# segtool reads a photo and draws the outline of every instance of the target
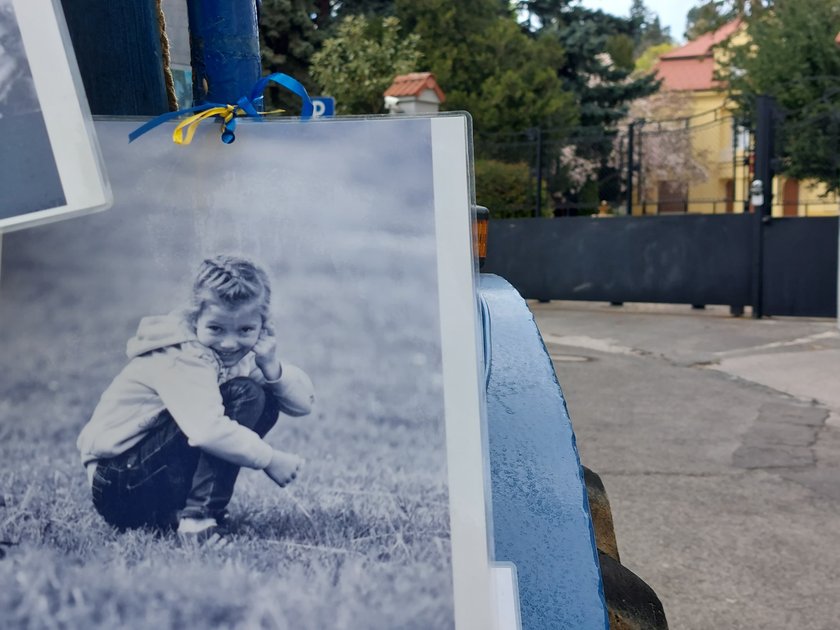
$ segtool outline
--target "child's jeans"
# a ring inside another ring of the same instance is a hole
[[[128,451],[113,458],[99,460],[93,477],[92,492],[94,506],[107,522],[122,529],[145,526],[164,528],[175,527],[179,517],[203,518],[221,516],[231,498],[240,467],[192,447],[168,411],[164,409],[158,419],[159,425]],[[237,377],[223,384],[220,388],[227,417],[253,430],[263,438],[278,419],[279,408],[272,393],[248,377]]]

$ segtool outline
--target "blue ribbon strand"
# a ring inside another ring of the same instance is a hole
[[[199,114],[213,110],[219,110],[208,117],[222,118],[221,141],[226,144],[235,142],[236,117],[247,117],[262,121],[266,114],[258,110],[262,103],[264,91],[272,82],[292,92],[301,98],[302,103],[301,120],[311,119],[314,109],[311,99],[303,85],[292,77],[282,73],[275,73],[261,78],[256,82],[248,96],[241,97],[235,105],[208,103],[160,115],[145,123],[129,134],[129,143],[162,124],[183,116],[191,115],[197,119],[191,123],[197,125],[203,119]],[[187,133],[187,141],[174,140],[179,143],[188,144],[193,134]],[[180,132],[179,126],[174,137]]]

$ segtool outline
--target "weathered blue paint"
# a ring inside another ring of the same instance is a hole
[[[189,21],[194,104],[198,105],[206,102],[221,103],[235,103],[240,97],[248,95],[261,74],[258,27],[255,0],[188,0],[188,17]]]
[[[608,628],[608,621],[589,507],[573,431],[565,402],[550,359],[526,303],[509,283],[497,276],[482,273],[479,292],[485,306],[483,318],[489,317],[489,371],[487,391],[488,433],[492,490],[494,539],[496,560],[513,562],[517,566],[523,630],[565,629],[590,630]]]
[[[114,0],[100,1],[62,0],[64,14],[92,114],[153,116],[169,111],[156,10],[154,0]]]

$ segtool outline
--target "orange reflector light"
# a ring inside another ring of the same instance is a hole
[[[483,265],[486,257],[487,247],[487,238],[489,219],[489,211],[486,207],[480,206],[476,206],[476,220],[473,233],[474,243],[474,248],[478,255],[480,269]]]

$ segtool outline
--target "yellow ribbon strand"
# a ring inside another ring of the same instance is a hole
[[[234,117],[248,114],[244,110],[233,105],[229,105],[211,108],[194,115],[190,116],[179,123],[173,132],[173,140],[176,144],[183,145],[190,145],[200,123],[204,120],[218,116],[223,119],[222,126],[222,132]],[[278,109],[267,112],[259,112],[263,116],[274,114],[282,113],[286,110]]]
[[[233,117],[234,106],[229,105],[224,107],[215,107],[201,112],[185,119],[177,125],[173,133],[173,141],[177,144],[182,145],[186,145],[190,144],[200,123],[205,119],[220,116],[228,120]]]
[[[201,121],[211,118],[221,117],[221,139],[223,143],[229,144],[235,141],[236,117],[251,117],[261,121],[263,116],[284,113],[283,108],[267,112],[259,112],[257,108],[262,105],[263,93],[268,85],[273,83],[290,91],[300,97],[302,101],[301,120],[307,120],[312,117],[314,111],[311,99],[302,84],[291,77],[281,73],[273,73],[258,80],[248,96],[241,97],[235,105],[214,103],[207,103],[173,112],[167,112],[148,121],[127,135],[130,143],[165,122],[177,120],[184,116],[189,116],[178,124],[172,135],[174,143],[181,145],[190,144]]]

